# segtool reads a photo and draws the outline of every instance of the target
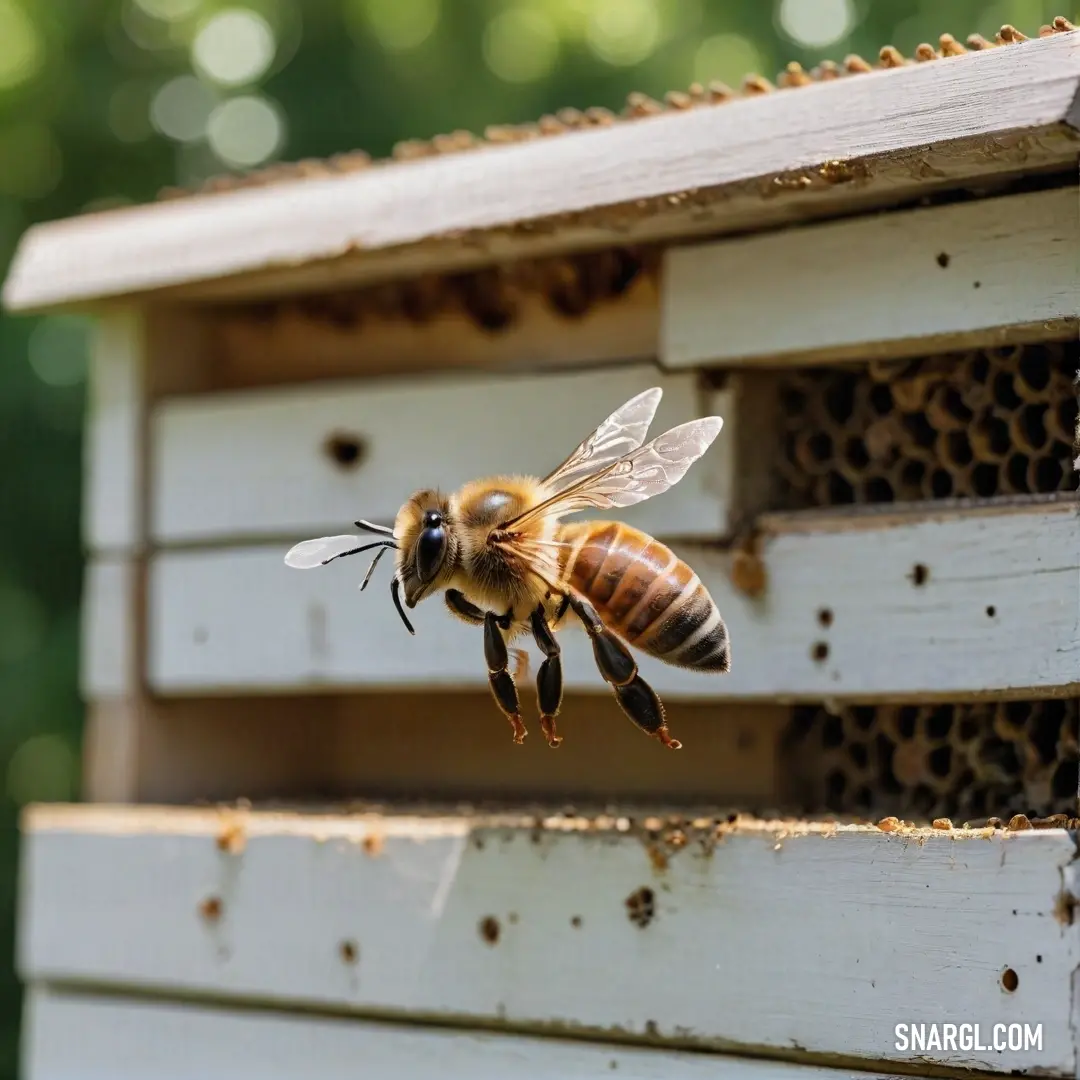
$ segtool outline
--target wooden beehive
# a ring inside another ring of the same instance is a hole
[[[1031,42],[1007,26],[995,43],[944,38],[909,61],[887,48],[876,71],[858,59],[765,83],[630,101],[625,117],[571,111],[530,126],[401,147],[400,161],[370,164],[363,155],[272,170],[158,203],[37,227],[24,238],[4,294],[13,311],[88,307],[98,318],[87,445],[84,688],[89,703],[84,805],[34,808],[25,815],[19,965],[28,986],[27,1078],[292,1077],[724,1077],[823,1080],[839,1066],[946,1075],[956,1069],[1069,1077],[1080,1073],[1080,939],[1076,923],[1078,707],[1080,703],[1080,528],[1074,467],[1080,315],[1080,35],[1061,19]],[[671,755],[626,723],[580,639],[565,644],[564,747],[515,746],[489,696],[480,637],[433,604],[417,608],[415,640],[353,565],[297,575],[281,559],[293,541],[392,517],[410,491],[498,472],[546,473],[617,404],[653,384],[666,390],[655,429],[716,411],[726,419],[718,443],[673,492],[620,515],[671,543],[696,569],[725,614],[734,647],[731,673],[707,678],[642,661],[685,748]]]

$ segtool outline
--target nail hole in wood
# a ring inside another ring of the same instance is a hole
[[[986,615],[991,618],[995,617],[996,613],[996,609],[994,605],[990,605],[986,607]]]
[[[911,576],[914,584],[917,586],[921,586],[925,584],[929,576],[929,569],[923,564],[916,564],[913,568]]]
[[[821,626],[828,628],[827,627],[831,626],[833,619],[833,614],[830,608],[821,608],[818,613],[818,620]]]
[[[950,258],[949,254],[945,252],[942,252],[937,255],[936,260],[939,267],[943,268],[947,268],[950,262]]]
[[[829,652],[829,645],[825,642],[816,642],[811,649],[812,658],[817,662],[823,662],[828,658]]]
[[[344,940],[339,947],[339,952],[342,960],[346,963],[351,965],[357,962],[359,955],[359,948],[355,941],[351,940]]]
[[[1018,975],[1012,968],[1006,968],[1002,974],[1001,979],[1001,985],[1009,993],[1015,992],[1018,987]]]
[[[335,433],[328,437],[324,445],[324,451],[335,463],[339,467],[343,469],[352,469],[358,467],[367,454],[367,448],[366,441],[358,435],[343,433]]]
[[[500,925],[497,919],[492,916],[487,916],[480,921],[479,928],[479,932],[483,941],[490,945],[495,945],[498,941],[500,934]]]

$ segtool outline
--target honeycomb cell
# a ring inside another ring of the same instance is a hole
[[[855,369],[804,369],[778,372],[781,431],[775,468],[776,509],[799,509],[817,506],[976,498],[1076,490],[1080,480],[1071,463],[1076,455],[1080,342],[1035,344],[901,360],[875,360]]]
[[[949,817],[958,823],[993,816],[1006,820],[1018,813],[1035,819],[1060,814],[1077,817],[1077,786],[1080,773],[1080,697],[1047,701],[905,705],[804,707],[795,708],[784,745],[783,774],[795,780],[804,802],[790,809],[802,813],[864,814],[873,821],[888,816],[929,823],[934,817]]]

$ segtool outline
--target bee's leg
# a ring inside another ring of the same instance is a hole
[[[489,681],[494,696],[500,708],[507,717],[513,729],[515,743],[521,744],[527,732],[522,721],[517,690],[511,673],[507,670],[509,659],[506,643],[499,625],[499,617],[489,611],[484,618],[484,633],[485,655],[489,673]]]
[[[655,692],[638,674],[636,662],[621,641],[605,626],[592,605],[586,600],[576,597],[570,597],[570,606],[583,623],[591,639],[596,663],[601,675],[612,687],[620,706],[628,717],[643,730],[671,749],[681,749],[681,743],[670,736],[665,720],[663,707]]]
[[[457,617],[470,624],[480,626],[485,625],[485,616],[483,611],[468,600],[460,591],[453,589],[447,589],[444,594],[446,604],[450,612]]]
[[[563,691],[563,678],[561,664],[561,651],[547,623],[543,604],[531,614],[531,627],[534,639],[546,657],[539,670],[537,678],[537,688],[541,727],[550,747],[558,747],[563,740],[556,733],[555,718],[560,710]]]

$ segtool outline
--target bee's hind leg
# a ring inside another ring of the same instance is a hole
[[[513,736],[515,744],[522,744],[527,731],[521,719],[518,694],[514,679],[508,669],[509,658],[507,646],[500,625],[500,617],[489,611],[484,617],[484,634],[485,656],[489,673],[490,686],[497,703],[508,719],[513,730]]]
[[[569,604],[585,626],[592,643],[596,664],[602,676],[611,686],[624,713],[645,732],[655,737],[665,746],[672,749],[680,749],[682,744],[670,736],[665,719],[663,706],[655,692],[638,673],[636,662],[621,641],[605,626],[592,605],[582,598],[572,597]]]
[[[541,727],[550,747],[557,748],[564,740],[556,734],[555,719],[559,712],[563,693],[563,678],[561,664],[561,650],[552,633],[547,621],[544,609],[542,605],[531,614],[531,627],[534,639],[546,658],[541,665],[537,677],[537,690]]]

